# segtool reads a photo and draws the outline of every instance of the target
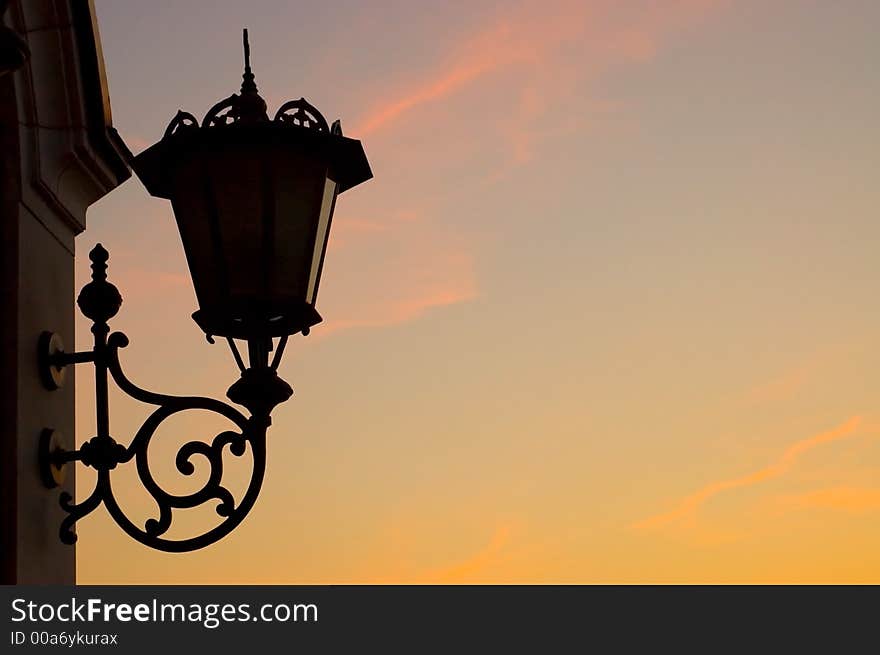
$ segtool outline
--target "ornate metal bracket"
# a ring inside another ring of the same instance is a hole
[[[253,506],[259,493],[266,467],[266,432],[271,423],[270,414],[276,405],[287,400],[292,394],[291,387],[277,376],[278,355],[269,364],[267,344],[249,344],[250,366],[245,368],[238,355],[242,376],[228,391],[229,399],[249,409],[249,417],[224,402],[208,398],[163,395],[144,390],[132,383],[123,373],[118,352],[129,344],[128,338],[120,332],[110,333],[107,321],[119,311],[122,299],[117,288],[106,280],[108,253],[99,243],[89,254],[92,264],[92,280],[82,289],[77,302],[84,315],[93,321],[94,348],[89,352],[65,353],[59,335],[44,332],[40,339],[40,371],[45,387],[55,390],[64,383],[64,367],[90,361],[95,366],[97,434],[76,450],[64,450],[59,434],[51,430],[44,431],[40,446],[40,470],[44,483],[51,488],[63,482],[64,467],[71,462],[78,461],[97,470],[97,481],[91,494],[82,503],[74,503],[70,494],[63,492],[60,497],[60,505],[68,514],[60,526],[60,539],[68,545],[76,542],[75,523],[103,503],[114,520],[128,535],[147,546],[169,552],[185,552],[199,549],[218,541],[239,525]],[[188,477],[195,472],[194,456],[202,456],[210,466],[208,479],[200,489],[192,493],[179,495],[168,492],[157,483],[150,470],[148,451],[153,435],[164,420],[180,412],[193,409],[207,410],[226,417],[235,427],[217,435],[210,441],[192,441],[184,444],[176,453],[175,464],[179,473]],[[110,475],[113,468],[133,461],[142,484],[158,505],[158,517],[147,519],[142,528],[127,517],[114,496]],[[126,447],[109,435],[108,374],[122,391],[139,401],[157,406]],[[209,502],[216,502],[215,511],[224,520],[202,535],[178,540],[164,537],[172,523],[175,509],[193,508]],[[238,503],[223,483],[224,458],[226,446],[233,456],[242,457],[249,449],[254,469],[245,493]]]

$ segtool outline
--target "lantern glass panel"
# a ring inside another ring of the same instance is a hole
[[[315,236],[327,173],[326,164],[291,152],[283,152],[275,161],[270,175],[274,176],[276,210],[270,232],[274,234],[267,253],[267,261],[273,264],[272,294],[275,301],[282,304],[293,301],[307,302],[306,293],[311,267]]]
[[[260,191],[262,187],[262,162],[253,153],[237,148],[233,151],[219,151],[204,160],[207,192],[214,200],[210,212],[216,216],[215,225],[211,226],[216,255],[225,266],[225,291],[234,304],[260,300],[263,279],[259,272],[259,262],[262,238],[262,223],[265,212],[263,195]]]
[[[212,222],[209,216],[210,195],[207,193],[206,182],[197,161],[190,159],[181,162],[171,180],[172,187],[171,194],[172,203],[194,287],[200,306],[216,306],[223,302],[225,285],[225,267],[213,246]]]
[[[318,285],[329,234],[329,230],[337,192],[337,183],[327,176],[325,182],[321,208],[317,228],[308,287],[306,297],[310,304],[315,305]]]

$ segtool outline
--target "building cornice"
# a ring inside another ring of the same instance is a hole
[[[24,37],[31,52],[30,59],[14,74],[20,134],[22,201],[54,236],[72,250],[73,236],[85,229],[86,208],[131,176],[128,164],[131,154],[112,125],[108,90],[94,8],[92,0],[12,0],[6,18],[12,28]]]

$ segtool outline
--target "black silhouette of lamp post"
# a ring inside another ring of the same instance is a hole
[[[76,460],[97,470],[96,486],[87,499],[76,505],[68,493],[61,493],[61,505],[68,513],[59,532],[64,543],[75,543],[74,523],[103,503],[116,523],[135,540],[159,550],[180,552],[199,549],[224,537],[242,521],[257,499],[266,466],[266,433],[274,407],[290,398],[293,389],[276,374],[289,335],[304,334],[322,320],[315,305],[337,195],[373,177],[360,141],[344,137],[338,120],[330,127],[317,109],[303,99],[285,102],[270,121],[251,71],[247,29],[244,33],[245,69],[240,92],[214,105],[199,124],[193,115],[180,111],[172,120],[160,141],[132,159],[132,167],[151,195],[171,200],[199,305],[192,317],[212,344],[217,336],[226,340],[242,376],[226,392],[230,400],[248,409],[250,417],[222,402],[208,398],[171,396],[144,391],[126,378],[120,365],[119,350],[128,345],[127,336],[110,332],[107,321],[118,312],[123,298],[105,277],[109,253],[99,244],[91,251],[92,279],[82,290],[77,302],[84,315],[93,321],[94,347],[90,352],[65,353],[59,335],[43,333],[40,343],[42,381],[50,390],[63,384],[65,366],[89,362],[95,365],[97,434],[77,450],[65,450],[62,436],[49,428],[42,433],[40,473],[49,488],[62,483],[65,465]],[[210,470],[207,482],[196,492],[179,496],[160,487],[149,470],[148,449],[156,429],[168,417],[191,408],[212,411],[229,419],[236,428],[219,434],[211,442],[191,441],[179,448],[175,463],[180,474],[193,475],[196,455],[205,459]],[[158,515],[140,527],[126,516],[113,495],[110,471],[133,460],[142,484],[158,505]],[[129,396],[157,407],[125,447],[109,434],[108,376]],[[188,539],[166,539],[176,509],[192,508],[213,501],[222,521],[208,532]],[[222,483],[225,446],[237,458],[250,451],[254,468],[247,490],[238,502]],[[237,340],[246,343],[247,365],[238,348]]]

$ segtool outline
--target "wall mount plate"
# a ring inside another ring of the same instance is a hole
[[[58,456],[67,450],[65,437],[62,433],[53,429],[47,428],[42,431],[38,450],[40,475],[44,485],[50,489],[60,486],[64,483],[66,477],[65,462],[59,460]]]
[[[38,343],[38,363],[40,378],[45,388],[49,390],[56,390],[64,386],[65,379],[65,367],[56,366],[57,358],[64,353],[64,344],[61,336],[57,333],[46,331],[40,335]]]

